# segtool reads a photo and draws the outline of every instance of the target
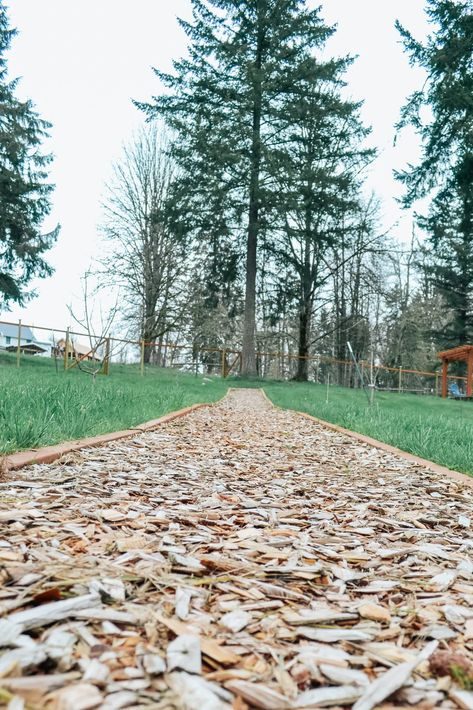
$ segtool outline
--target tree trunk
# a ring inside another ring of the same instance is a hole
[[[144,363],[146,364],[150,364],[151,357],[153,350],[153,345],[149,344],[145,344],[144,351]],[[145,341],[146,343],[146,339],[145,337]]]
[[[253,103],[252,138],[250,178],[249,213],[246,264],[246,279],[243,336],[242,341],[242,367],[241,371],[243,376],[256,376],[257,372],[255,351],[256,299],[257,247],[259,220],[259,185],[261,162],[261,124],[262,102],[262,79],[261,75],[263,42],[263,34],[261,22],[258,35],[254,70]]]
[[[299,356],[296,375],[294,379],[298,381],[308,381],[308,369],[309,362],[308,358],[309,352],[310,330],[311,310],[310,304],[306,304],[306,306],[301,309],[299,316],[299,332],[298,355]]]
[[[308,381],[308,360],[310,341],[310,336],[312,312],[312,285],[311,251],[310,247],[311,241],[311,212],[309,208],[306,211],[306,225],[307,233],[305,238],[304,253],[304,263],[301,278],[301,286],[299,310],[299,317],[298,360],[297,369],[295,380],[300,381]]]

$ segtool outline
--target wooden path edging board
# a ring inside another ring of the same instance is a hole
[[[327,421],[318,418],[310,414],[296,410],[285,409],[285,411],[292,411],[313,422],[334,431],[345,435],[360,442],[369,445],[387,453],[393,454],[430,470],[436,473],[467,485],[473,488],[473,477],[467,474],[456,471],[435,463],[431,461],[412,454],[363,434],[347,429]],[[284,410],[273,402],[262,388],[261,390],[266,399],[273,407]]]
[[[159,418],[126,430],[75,440],[31,450],[14,453],[0,459],[3,468],[7,471],[17,470],[30,465],[52,463],[67,454],[86,448],[102,446],[111,442],[134,436],[140,433],[146,432],[156,428],[163,424],[185,416],[190,413],[202,408],[214,406],[217,402],[195,404],[167,414]]]

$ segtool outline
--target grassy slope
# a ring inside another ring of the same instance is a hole
[[[0,454],[127,428],[195,403],[215,401],[225,395],[228,385],[220,379],[199,378],[170,370],[150,368],[143,378],[136,367],[113,365],[111,377],[98,376],[94,385],[91,377],[75,370],[63,372],[60,362],[57,372],[53,360],[31,356],[23,356],[20,370],[15,367],[16,357],[0,352]]]
[[[367,435],[456,470],[473,474],[473,403],[441,399],[436,397],[389,393],[376,393],[375,406],[370,409],[363,391],[334,387],[330,388],[328,404],[326,401],[326,386],[301,383],[284,384],[280,383],[270,383],[264,388],[272,401],[279,406],[307,412],[319,418]]]

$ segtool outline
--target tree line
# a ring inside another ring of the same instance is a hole
[[[422,43],[398,23],[398,30],[409,62],[424,69],[426,80],[400,108],[399,130],[413,125],[423,146],[420,161],[395,175],[404,187],[403,205],[428,204],[425,213],[415,215],[411,244],[398,244],[381,224],[379,204],[366,188],[366,174],[377,153],[359,113],[362,103],[347,99],[346,78],[353,57],[328,57],[327,42],[336,30],[325,23],[320,9],[310,9],[304,0],[191,0],[192,20],[180,22],[189,42],[186,56],[174,61],[172,73],[156,69],[158,94],[146,103],[135,102],[145,112],[148,123],[125,148],[105,193],[102,230],[109,247],[101,265],[104,284],[122,289],[121,314],[131,333],[149,343],[144,358],[161,361],[160,344],[167,339],[189,341],[197,351],[204,346],[224,346],[242,350],[242,374],[259,375],[258,349],[300,355],[294,377],[302,381],[311,376],[308,356],[317,352],[345,359],[349,340],[357,356],[366,359],[373,353],[389,365],[426,369],[434,364],[437,348],[473,341],[473,187],[472,107],[473,17],[471,0],[426,0],[431,32]],[[29,105],[32,142],[17,149],[19,174],[37,153],[33,143],[46,128]],[[44,214],[37,213],[22,238],[47,249],[57,234],[41,237],[39,229]],[[0,256],[0,289],[6,301],[20,301],[26,294],[4,288],[2,274],[17,273],[6,256]],[[14,88],[0,72],[0,100],[14,105]],[[10,179],[2,123],[1,191]],[[12,229],[0,214],[0,243],[15,245]],[[11,34],[2,9],[0,57],[4,56]],[[43,208],[47,208],[49,187],[41,173]],[[6,128],[20,136],[23,118]],[[39,258],[38,252],[38,272],[47,268]]]

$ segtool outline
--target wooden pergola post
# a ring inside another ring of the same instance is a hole
[[[473,349],[471,349],[468,354],[467,367],[467,375],[466,392],[466,396],[471,398],[472,394],[472,390],[473,370]]]

